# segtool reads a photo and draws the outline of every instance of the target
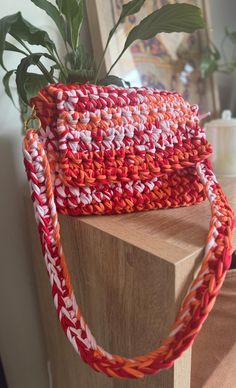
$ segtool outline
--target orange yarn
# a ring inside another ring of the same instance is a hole
[[[38,135],[32,129],[27,132],[24,143],[24,156],[43,252],[52,288],[53,298],[63,330],[74,348],[91,367],[112,377],[123,378],[139,378],[149,374],[156,374],[161,370],[172,366],[174,361],[192,344],[214,304],[231,262],[232,244],[233,213],[212,171],[210,163],[207,159],[211,151],[211,146],[207,143],[203,129],[199,125],[198,108],[187,103],[177,93],[161,92],[146,88],[131,88],[127,89],[110,86],[104,87],[92,85],[68,85],[56,84],[45,87],[31,102],[35,105],[43,125]],[[159,348],[145,355],[129,359],[108,353],[97,344],[82,316],[76,301],[60,239],[60,233],[57,212],[74,215],[85,214],[116,214],[160,208],[183,206],[188,206],[203,201],[207,196],[210,202],[212,211],[212,217],[202,265],[187,294],[176,317],[168,337]]]

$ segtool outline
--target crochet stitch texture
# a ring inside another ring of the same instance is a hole
[[[202,325],[213,306],[231,262],[232,246],[233,213],[213,173],[208,159],[211,152],[211,147],[199,122],[198,107],[187,102],[177,93],[156,90],[149,88],[124,88],[112,86],[81,85],[75,84],[69,85],[55,84],[43,88],[32,101],[42,124],[38,134],[32,129],[27,132],[24,142],[24,157],[26,170],[30,184],[36,219],[41,240],[43,253],[52,288],[52,294],[60,322],[68,338],[83,360],[97,371],[103,372],[109,376],[123,378],[140,378],[148,374],[156,374],[161,370],[172,366],[174,361],[192,344]],[[159,348],[145,355],[129,359],[108,353],[97,344],[82,316],[76,301],[60,239],[59,226],[57,212],[70,215],[117,214],[139,211],[192,205],[202,201],[208,196],[212,211],[212,216],[202,265],[183,302],[168,337]]]

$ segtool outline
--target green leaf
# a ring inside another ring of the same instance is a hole
[[[146,0],[131,0],[131,1],[125,4],[123,4],[122,9],[122,11],[119,19],[121,23],[125,18],[126,17],[132,15],[138,12],[139,12],[145,1]]]
[[[51,18],[55,23],[63,38],[65,42],[66,40],[66,31],[64,18],[63,18],[58,10],[53,4],[46,0],[31,0],[34,4],[45,11]]]
[[[105,78],[98,81],[98,84],[101,85],[105,86],[110,85],[114,85],[124,87],[130,86],[130,83],[119,77],[112,75],[110,75],[106,77]]]
[[[24,87],[27,98],[27,102],[28,100],[29,102],[32,97],[36,96],[40,89],[47,84],[47,80],[46,79],[43,75],[39,74],[31,73],[25,73],[23,77]],[[23,123],[29,118],[32,112],[32,109],[28,102],[27,103],[19,96],[19,102],[21,117]],[[30,126],[36,129],[37,129],[38,125],[38,121],[30,121]]]
[[[5,92],[9,98],[10,98],[14,105],[15,105],[15,103],[13,99],[9,84],[11,76],[17,71],[14,69],[15,70],[7,71],[2,80],[4,86]]]
[[[73,50],[75,50],[78,45],[79,40],[79,36],[82,25],[84,13],[83,10],[83,0],[62,0],[58,1],[58,0],[56,2],[61,12],[65,17],[67,22],[67,42],[69,43]]]
[[[40,45],[46,48],[50,48],[55,51],[55,46],[53,41],[50,38],[47,32],[38,28],[37,28],[31,24],[23,18],[20,12],[19,11],[17,22],[12,25],[10,30],[9,33],[14,37],[26,41],[32,45]]]
[[[213,42],[210,42],[211,52],[211,54],[216,61],[220,60],[221,56],[221,55],[218,49]]]
[[[24,124],[26,120],[30,117],[32,112],[32,109],[29,105],[25,104],[23,100],[22,100],[19,95],[19,102],[20,114],[22,122],[22,124]],[[31,121],[30,125],[34,128],[35,124],[37,124],[34,119],[34,121]],[[24,135],[25,130],[24,125],[22,125],[22,132]],[[36,130],[36,127],[35,128]]]
[[[210,76],[216,71],[219,69],[219,62],[221,58],[221,55],[219,51],[212,41],[209,46],[210,47],[205,48],[202,56],[200,66],[200,70],[202,78],[206,78]]]
[[[210,76],[216,71],[218,70],[218,63],[216,59],[212,56],[212,52],[210,48],[206,48],[202,57],[200,65],[200,69],[202,78],[206,78]]]
[[[158,34],[164,32],[168,33],[175,32],[186,32],[190,33],[196,30],[204,27],[205,25],[200,8],[189,4],[181,4],[169,4],[163,7],[149,15],[145,18],[135,27],[131,30],[129,34],[125,43],[124,50],[126,50],[134,41],[138,39],[145,40],[152,38]]]
[[[55,70],[59,70],[59,68],[58,64],[54,64],[56,65],[52,65],[50,68],[49,74],[53,77],[54,77],[54,72]]]
[[[6,69],[3,62],[3,53],[5,46],[5,40],[6,36],[10,29],[12,25],[13,24],[17,21],[18,15],[19,14],[12,14],[14,15],[7,16],[1,19],[0,20],[0,63],[2,67],[6,70]]]
[[[134,14],[138,12],[141,8],[146,0],[131,0],[131,1],[125,4],[123,4],[121,14],[119,18],[117,23],[115,25],[111,30],[109,34],[108,42],[110,41],[119,24],[123,22],[126,17]]]
[[[6,41],[5,42],[5,47],[4,49],[8,51],[11,51],[20,53],[26,55],[27,55],[29,54],[25,52],[14,45]]]
[[[37,95],[38,91],[44,86],[48,84],[48,82],[44,76],[40,74],[32,73],[28,72],[30,73],[25,73],[24,80],[24,85],[28,101],[33,97]]]
[[[60,70],[58,78],[58,82],[63,83],[68,83],[69,82],[67,78],[65,81],[65,76],[64,75]]]
[[[168,4],[157,10],[152,13],[145,18],[136,26],[130,31],[126,40],[124,47],[122,51],[118,57],[109,70],[107,74],[108,75],[127,49],[134,41],[138,39],[145,40],[155,37],[158,33],[167,32],[165,33],[178,32],[192,32],[205,26],[204,20],[202,16],[202,12],[200,8],[189,4],[181,3],[175,4]]]
[[[40,87],[47,84],[48,82],[44,75],[31,73],[26,72],[31,65],[38,65],[41,57],[43,56],[51,58],[50,56],[44,53],[34,53],[25,58],[22,59],[16,71],[16,80],[17,90],[19,97],[23,100],[25,104],[29,104],[29,100],[32,96],[36,94]]]
[[[53,41],[50,38],[46,31],[41,30],[35,27],[23,18],[20,12],[0,19],[0,63],[5,69],[3,62],[3,54],[5,46],[6,35],[9,33],[11,35],[17,40],[22,40],[27,42],[32,45],[40,45],[47,48],[49,47],[51,50],[55,50],[55,46]]]
[[[227,26],[225,26],[224,29],[226,35],[229,35],[229,31]]]
[[[56,3],[60,12],[61,12],[63,3],[63,0],[56,0]]]
[[[225,32],[226,36],[228,36],[232,43],[235,44],[236,44],[236,31],[234,31],[230,32],[226,26],[225,28]]]
[[[131,1],[125,4],[123,4],[121,13],[119,18],[117,22],[114,26],[110,31],[104,50],[98,66],[98,68],[94,81],[96,84],[103,63],[108,46],[111,40],[113,35],[117,29],[120,23],[122,23],[126,16],[132,15],[138,12],[139,11],[146,0],[131,0]]]

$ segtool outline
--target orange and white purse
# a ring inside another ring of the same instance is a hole
[[[171,367],[176,359],[192,344],[214,304],[231,263],[232,249],[233,212],[213,172],[209,158],[212,150],[199,123],[198,107],[187,102],[177,93],[156,90],[149,88],[125,88],[113,86],[100,86],[88,84],[55,84],[44,87],[31,102],[41,123],[39,130],[28,129],[24,141],[24,162],[30,186],[35,215],[41,241],[43,254],[51,285],[54,303],[63,329],[72,345],[84,361],[97,371],[102,372],[111,377],[130,378],[140,378],[146,375],[156,374],[163,369]],[[147,354],[130,359],[110,354],[98,345],[83,318],[76,301],[60,238],[60,227],[58,221],[58,213],[75,216],[82,215],[106,215],[193,205],[201,202],[207,198],[210,202],[212,214],[207,241],[201,267],[182,303],[167,339],[156,349]]]

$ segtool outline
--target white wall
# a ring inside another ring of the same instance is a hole
[[[236,0],[205,0],[209,2],[211,13],[212,22],[213,30],[213,39],[215,43],[220,50],[221,46],[221,42],[224,35],[224,29],[226,25],[230,31],[236,31],[236,22],[235,18],[236,12]],[[234,86],[236,82],[236,70],[234,73],[230,75],[218,74],[218,80],[220,95],[221,109],[231,109],[236,117],[236,92]],[[230,56],[232,52],[232,47],[230,44],[225,47],[226,54]]]
[[[29,250],[30,244],[26,226],[26,214],[24,204],[24,193],[27,187],[22,160],[22,145],[21,124],[18,112],[0,87],[0,177],[1,186],[0,197],[0,243],[1,249],[0,264],[0,306],[1,310],[0,327],[0,352],[8,383],[10,388],[49,388],[45,356],[43,347],[42,332],[41,328]],[[17,12],[20,8],[25,18],[40,27],[49,30],[49,20],[45,14],[36,7],[28,0],[10,0],[1,2],[0,17]],[[14,68],[16,59],[14,55],[8,54],[5,59],[9,69]],[[0,78],[5,73],[1,69]]]

